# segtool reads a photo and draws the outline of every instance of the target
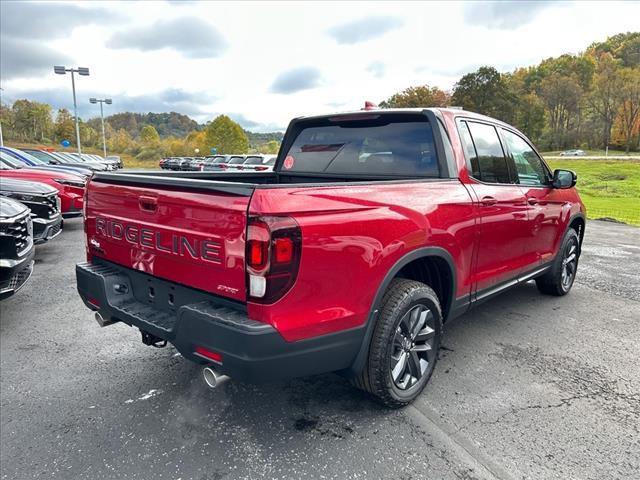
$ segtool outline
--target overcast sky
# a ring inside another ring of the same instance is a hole
[[[534,64],[547,57],[584,50],[590,43],[620,32],[637,30],[640,23],[640,2],[511,2],[311,3],[137,2],[36,3],[1,1],[0,6],[0,79],[4,104],[22,97],[47,102],[56,107],[72,107],[70,77],[53,74],[53,65],[90,67],[91,76],[76,79],[81,117],[96,116],[98,109],[87,101],[92,96],[114,98],[106,113],[122,111],[154,112],[177,111],[204,122],[224,112],[247,128],[258,132],[284,128],[293,116],[361,108],[365,100],[380,101],[403,88],[424,83],[449,90],[461,75],[483,65],[492,65],[502,71]]]

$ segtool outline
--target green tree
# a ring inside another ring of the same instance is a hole
[[[131,136],[125,129],[121,128],[114,133],[107,142],[108,150],[115,152],[119,152],[121,153],[130,150],[134,146],[134,142]]]
[[[56,120],[54,126],[54,135],[57,142],[64,140],[68,140],[72,143],[76,141],[74,120],[70,113],[67,109],[59,109],[57,113]]]
[[[239,124],[235,122],[225,115],[221,115],[208,124],[204,131],[207,148],[213,147],[217,148],[219,154],[240,154],[248,152],[249,144],[247,136]]]
[[[385,108],[400,108],[429,107],[446,107],[450,101],[450,96],[445,92],[437,87],[430,87],[427,85],[407,88],[401,92],[395,94],[386,100],[380,103],[380,107]]]
[[[157,131],[153,126],[149,125],[145,125],[142,129],[140,133],[140,139],[144,146],[154,146],[159,145],[160,139],[159,135]]]
[[[51,107],[47,104],[22,99],[15,101],[12,107],[13,113],[13,126],[18,134],[19,138],[25,141],[41,141],[50,136],[52,128]]]
[[[94,128],[83,122],[80,125],[80,133],[81,141],[82,145],[88,147],[101,145],[101,136]]]
[[[603,147],[609,146],[612,126],[622,100],[623,81],[617,61],[608,53],[602,53],[599,58],[593,85],[593,89],[589,97],[589,104],[595,116],[599,121],[601,125],[602,131],[601,142]]]
[[[452,97],[452,104],[508,122],[512,121],[515,99],[504,77],[494,67],[482,66],[475,72],[464,75],[455,85]]]
[[[280,142],[279,142],[275,140],[271,140],[263,145],[260,149],[261,153],[268,154],[276,154],[279,152],[280,146]]]
[[[572,127],[579,111],[580,100],[583,92],[577,80],[573,77],[562,76],[556,72],[542,80],[540,97],[544,103],[548,113],[550,136],[548,143],[551,148],[559,148],[567,146],[569,139],[568,133]]]

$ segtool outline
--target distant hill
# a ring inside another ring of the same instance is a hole
[[[134,138],[138,137],[142,128],[146,125],[151,125],[156,129],[161,138],[165,138],[171,136],[182,138],[190,132],[194,130],[199,130],[201,127],[196,121],[185,115],[176,112],[162,113],[146,113],[146,114],[127,112],[114,114],[104,119],[116,130],[124,129]]]
[[[185,137],[190,132],[203,129],[206,126],[198,123],[186,115],[174,112],[164,113],[141,113],[123,112],[106,117],[105,120],[114,130],[125,129],[135,140],[139,137],[141,129],[146,125],[150,125],[154,127],[162,139],[171,136],[181,138]],[[270,141],[274,140],[280,143],[283,137],[283,132],[256,133],[245,130],[251,146],[256,147],[263,145]],[[96,119],[92,119],[89,123],[99,121]],[[99,128],[99,124],[96,123],[95,128]]]

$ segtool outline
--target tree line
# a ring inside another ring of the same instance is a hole
[[[585,52],[578,55],[567,54],[545,60],[535,66],[519,68],[512,72],[502,73],[490,66],[483,66],[461,77],[450,92],[426,85],[410,87],[380,103],[383,108],[434,107],[456,106],[500,119],[519,128],[543,150],[555,150],[569,148],[604,148],[608,146],[628,151],[640,149],[640,32],[617,34],[602,42],[593,43]]]

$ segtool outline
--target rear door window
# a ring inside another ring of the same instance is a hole
[[[403,121],[386,121],[384,115],[369,121],[337,121],[317,126],[310,126],[301,130],[288,150],[283,163],[282,171],[358,175],[403,176],[417,176],[438,177],[440,173],[430,123],[415,116]]]
[[[469,121],[461,123],[467,125],[468,132],[463,127],[460,131],[463,143],[467,143],[465,147],[466,153],[471,157],[468,159],[471,167],[470,172],[473,177],[483,182],[490,183],[512,183],[507,161],[497,132],[494,126],[482,123]],[[467,144],[469,140],[471,140],[471,144]],[[468,138],[464,138],[468,134]]]

